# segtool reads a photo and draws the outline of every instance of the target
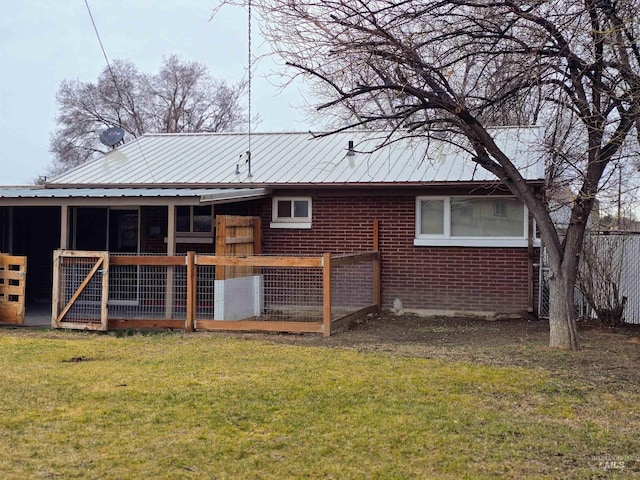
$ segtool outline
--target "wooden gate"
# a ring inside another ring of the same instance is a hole
[[[55,250],[54,255],[54,275],[52,317],[52,328],[61,328],[106,331],[108,326],[107,317],[107,310],[109,277],[108,273],[109,263],[109,252],[75,251]]]
[[[257,255],[261,253],[261,221],[259,217],[220,215],[216,219],[216,256],[246,256]],[[254,274],[256,270],[252,267],[244,267],[216,266],[216,280],[221,280],[241,277]]]
[[[25,307],[26,263],[27,265],[27,258],[22,256],[15,256],[4,254],[0,254],[0,322],[20,324],[24,323]]]
[[[259,316],[263,309],[263,285],[259,267],[249,266],[226,265],[222,264],[215,267],[214,306],[214,320],[239,320]],[[248,257],[261,253],[261,225],[259,217],[236,216],[216,216],[216,257]]]

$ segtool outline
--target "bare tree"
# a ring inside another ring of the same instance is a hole
[[[342,127],[390,127],[389,141],[400,135],[427,135],[434,131],[454,132],[466,139],[470,161],[493,173],[525,204],[534,217],[549,254],[550,280],[550,346],[573,349],[580,348],[575,323],[574,292],[586,225],[608,165],[616,161],[624,143],[636,140],[635,125],[640,123],[640,46],[638,42],[640,11],[638,0],[536,0],[525,2],[510,0],[253,0],[253,7],[263,16],[264,34],[291,69],[292,76],[304,76],[324,98],[318,109],[335,114]],[[513,121],[562,126],[559,132],[549,128],[549,138],[564,137],[573,141],[553,144],[556,163],[560,162],[563,178],[570,174],[573,193],[567,230],[558,233],[544,202],[494,141],[488,125],[494,123],[493,111],[514,109]]]
[[[212,132],[233,130],[246,122],[246,112],[239,102],[246,86],[244,82],[232,85],[212,78],[206,66],[200,63],[185,61],[174,55],[164,58],[159,72],[155,74],[141,73],[133,62],[118,59],[103,70],[96,83],[64,80],[55,96],[59,106],[58,125],[50,140],[50,148],[54,156],[53,172],[58,172],[82,163],[107,150],[99,141],[98,133],[105,129],[116,126],[122,128],[134,138],[147,132],[175,133],[180,132]]]

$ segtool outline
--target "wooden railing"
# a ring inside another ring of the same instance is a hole
[[[313,257],[255,256],[220,256],[198,255],[190,251],[186,256],[133,256],[109,255],[109,269],[112,273],[111,283],[114,290],[117,269],[121,267],[138,267],[133,272],[137,282],[135,292],[138,304],[130,307],[110,306],[108,316],[108,329],[183,328],[188,332],[200,330],[268,331],[289,332],[316,332],[329,336],[333,330],[360,317],[380,310],[380,261],[378,252],[371,252],[335,255],[329,254]],[[238,278],[226,280],[215,280],[215,271],[227,267],[236,267],[245,274],[243,278],[255,277],[254,291],[259,288],[259,309],[246,318],[226,318],[212,314],[213,292],[217,295],[226,287],[221,282],[239,282]],[[287,298],[287,292],[297,290],[301,285],[312,290],[291,300]],[[298,313],[304,310],[314,310],[313,316],[300,320]],[[141,313],[140,305],[154,303],[154,310]],[[143,275],[144,269],[154,271],[154,275]],[[156,279],[154,285],[149,284],[151,276]],[[211,284],[203,294],[204,283]],[[155,292],[152,300],[149,292]]]
[[[24,323],[25,307],[25,296],[26,266],[27,258],[23,256],[15,256],[0,253],[0,323],[19,324]]]

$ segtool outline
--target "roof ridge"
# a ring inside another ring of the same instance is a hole
[[[244,136],[248,135],[248,132],[173,132],[169,133],[163,132],[148,132],[150,133],[145,133],[140,137],[165,136],[169,137],[176,136],[182,137],[185,136]],[[251,132],[251,135],[294,135],[309,134],[312,132],[304,131],[297,132],[293,131],[287,132]]]
[[[359,133],[377,134],[382,133],[388,134],[390,132],[385,129],[366,129],[354,128],[350,129],[337,131],[327,130],[319,130],[315,131],[311,130],[301,131],[271,131],[257,132],[253,131],[249,134],[253,136],[284,135],[325,135],[329,136],[333,135]],[[243,132],[226,131],[222,132],[146,132],[139,137],[151,137],[155,136],[160,137],[164,136],[168,137],[201,136],[247,136],[250,132]],[[486,128],[490,131],[501,130],[530,130],[544,128],[540,125],[499,125]],[[422,132],[416,136],[424,135]]]

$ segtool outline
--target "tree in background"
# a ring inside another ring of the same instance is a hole
[[[53,174],[83,163],[108,149],[99,142],[99,133],[110,127],[121,127],[133,138],[148,132],[179,133],[232,131],[246,122],[246,111],[240,104],[240,99],[245,89],[245,83],[229,84],[212,78],[206,66],[200,63],[185,61],[176,56],[165,57],[158,73],[148,74],[140,72],[132,61],[117,60],[103,70],[96,83],[66,80],[62,82],[56,96],[59,107],[57,127],[50,140],[50,150],[54,155]]]
[[[436,132],[439,138],[463,139],[471,162],[495,174],[532,213],[548,252],[550,272],[550,346],[579,349],[575,320],[574,292],[586,226],[607,168],[619,160],[625,145],[637,141],[637,126],[640,122],[640,2],[636,0],[536,0],[525,2],[509,0],[406,0],[253,0],[253,6],[263,18],[263,33],[290,68],[293,77],[302,76],[324,100],[318,108],[336,117],[335,129],[381,127],[389,130],[388,143],[398,136],[415,136],[425,142]],[[537,123],[548,127],[546,138],[555,176],[570,185],[572,193],[567,230],[557,231],[545,202],[524,180],[512,161],[494,142],[489,126],[506,121],[526,124]],[[244,4],[241,0],[229,0],[223,3]]]
[[[593,220],[592,225],[594,229],[600,230],[631,231],[640,231],[640,226],[636,214],[640,200],[640,180],[637,167],[635,163],[639,157],[637,152],[632,151],[630,161],[618,162],[615,167],[608,170],[604,180],[603,192],[599,196],[599,216]]]

